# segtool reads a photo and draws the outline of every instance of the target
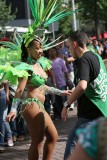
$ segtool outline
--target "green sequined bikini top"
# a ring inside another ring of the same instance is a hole
[[[42,67],[44,71],[48,71],[51,67],[51,61],[44,57],[40,57],[42,58],[38,58],[40,59],[36,61],[31,58],[28,58],[27,62],[30,64],[25,63],[21,63],[21,64],[15,67],[18,69],[29,71],[27,72],[31,74],[30,75],[29,81],[31,86],[39,87],[40,86],[44,84],[45,84],[45,83],[47,79],[44,78],[38,75],[35,75],[33,67],[31,65],[35,64],[36,63],[37,63]]]
[[[34,72],[31,76],[30,80],[31,86],[39,87],[40,86],[44,84],[45,84],[45,83],[47,79],[44,78],[38,75],[35,75]]]

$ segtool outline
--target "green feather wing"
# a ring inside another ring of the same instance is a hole
[[[23,70],[20,70],[13,67],[8,63],[4,64],[6,65],[0,65],[0,82],[2,83],[3,80],[8,80],[9,81],[11,85],[15,85],[18,84],[18,78],[23,78],[21,77],[25,78],[29,78],[27,77],[30,76],[27,71]]]

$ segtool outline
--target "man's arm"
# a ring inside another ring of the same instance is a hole
[[[69,97],[67,102],[69,103],[67,104],[71,104],[79,98],[84,92],[87,87],[87,81],[85,80],[80,80],[78,83],[71,96]]]
[[[63,120],[65,121],[67,117],[68,109],[72,103],[76,101],[84,92],[87,87],[87,81],[85,80],[80,80],[77,85],[76,87],[69,98],[68,99],[68,100],[65,106],[63,107],[61,115]]]

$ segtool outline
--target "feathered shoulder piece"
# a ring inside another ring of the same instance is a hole
[[[42,57],[37,60],[37,64],[38,62],[42,67],[44,71],[47,71],[51,69],[52,67],[52,62],[48,59],[42,56]]]

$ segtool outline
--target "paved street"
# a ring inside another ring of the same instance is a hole
[[[76,106],[74,110],[69,112],[69,116],[66,122],[64,122],[61,120],[59,120],[55,121],[55,125],[58,131],[59,135],[59,136],[54,152],[52,159],[53,160],[63,160],[64,151],[66,143],[67,137],[68,134],[71,128],[75,125],[76,119]],[[0,154],[0,160],[27,160],[28,149],[30,144],[30,139],[28,139],[22,142],[16,142],[14,147],[6,148],[6,149],[5,153]],[[42,150],[40,156],[40,158],[38,159],[42,160]]]

